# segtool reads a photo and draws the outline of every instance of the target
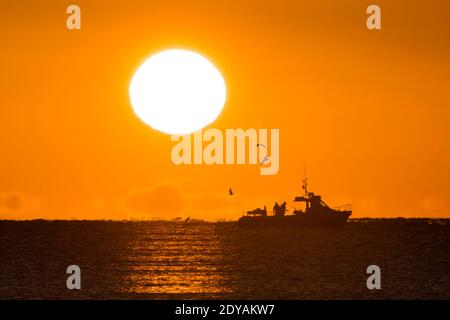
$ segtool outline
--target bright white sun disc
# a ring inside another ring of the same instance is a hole
[[[169,134],[188,134],[201,129],[213,122],[220,115],[226,100],[226,87],[222,75],[214,65],[201,55],[191,51],[183,50],[168,50],[156,54],[147,59],[135,73],[130,83],[129,92],[132,107],[139,118],[145,123],[157,130]]]

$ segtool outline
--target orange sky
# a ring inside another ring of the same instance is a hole
[[[388,217],[407,216],[450,217],[450,91],[450,4],[447,0],[426,1],[373,1],[382,8],[382,31],[370,31],[365,27],[366,7],[373,2],[356,0],[334,1],[153,1],[149,0],[107,1],[7,1],[0,3],[1,67],[0,149],[0,219],[41,218],[63,218],[118,219],[187,216],[212,219],[236,219],[245,210],[293,197],[300,192],[300,165],[306,162],[312,190],[321,194],[330,205],[354,203],[354,216]],[[169,155],[174,144],[167,135],[152,130],[136,117],[129,103],[128,86],[134,71],[152,53],[171,48],[183,48],[197,51],[212,61],[224,75],[228,91],[227,103],[220,117],[209,127],[220,128],[280,128],[280,172],[274,176],[260,176],[256,166],[174,166]],[[82,10],[82,31],[69,31],[66,27],[66,6],[77,3]],[[231,185],[237,194],[231,198],[225,194]]]

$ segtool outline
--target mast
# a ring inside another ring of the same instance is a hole
[[[304,168],[303,173],[302,184],[302,188],[304,191],[305,196],[308,196],[308,178],[306,172],[306,168]]]
[[[306,167],[307,166],[303,165],[303,173],[302,184],[302,188],[304,191],[304,199],[306,203],[306,212],[308,212],[310,208],[310,200],[308,190],[308,179],[306,171]]]

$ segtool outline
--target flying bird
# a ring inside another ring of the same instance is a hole
[[[265,163],[266,161],[270,161],[270,157],[266,155],[263,160],[262,159],[261,165]]]

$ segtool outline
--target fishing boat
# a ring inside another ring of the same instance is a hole
[[[306,176],[303,180],[302,188],[304,191],[304,195],[295,197],[293,201],[304,204],[304,209],[296,209],[289,215],[286,214],[286,202],[281,205],[275,204],[273,214],[268,216],[266,207],[249,211],[237,221],[240,227],[249,228],[269,227],[280,228],[340,228],[344,226],[352,213],[352,208],[349,204],[335,208],[332,208],[325,203],[320,195],[308,191],[307,180]]]

